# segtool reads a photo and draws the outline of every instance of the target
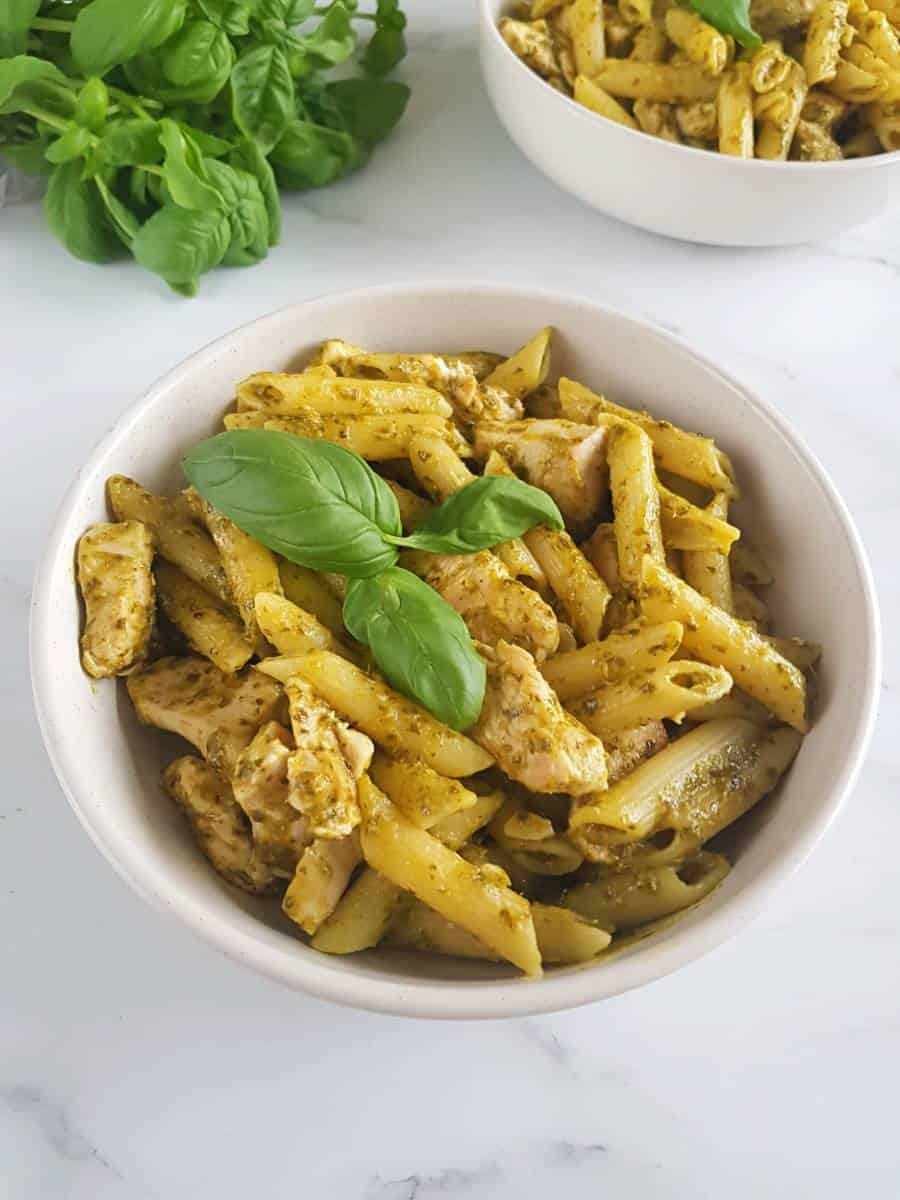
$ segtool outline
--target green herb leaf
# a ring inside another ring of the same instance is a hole
[[[220,209],[200,211],[167,204],[145,222],[134,239],[132,250],[136,261],[145,268],[161,276],[175,290],[185,295],[196,294],[198,277],[222,261],[231,241],[230,224]]]
[[[274,173],[270,163],[257,144],[249,139],[243,139],[230,155],[229,160],[232,165],[247,171],[255,177],[260,188],[268,218],[268,239],[270,247],[278,244],[281,232],[281,205]]]
[[[48,80],[64,86],[67,82],[66,78],[54,64],[30,55],[20,55],[0,61],[0,112],[9,112],[16,111],[15,102],[15,94],[22,84],[40,79]]]
[[[89,130],[77,125],[73,125],[47,147],[46,154],[47,161],[54,164],[66,163],[82,157],[89,152],[93,143],[93,137]]]
[[[99,133],[103,130],[109,106],[109,93],[107,87],[101,79],[94,77],[86,82],[78,97],[74,120],[94,133]]]
[[[285,16],[286,23],[290,26],[300,24],[311,16],[315,7],[315,0],[289,0],[288,6]]]
[[[248,266],[266,257],[269,245],[269,229],[268,216],[262,192],[254,175],[225,163],[209,159],[206,163],[206,169],[211,182],[223,199],[226,213],[231,229],[231,242],[223,260],[225,266]]]
[[[563,519],[557,506],[548,494],[515,478],[498,476],[477,478],[454,494],[432,511],[410,536],[388,539],[396,544],[435,553],[467,554],[486,549],[516,537],[540,523],[558,530],[564,528]]]
[[[92,182],[81,180],[79,162],[71,161],[58,166],[51,175],[44,201],[45,214],[51,231],[75,257],[92,262],[106,262],[121,256],[123,248],[108,223],[100,195]]]
[[[271,154],[271,160],[279,185],[290,190],[325,186],[362,161],[365,151],[351,135],[341,130],[328,128],[309,121],[297,119],[290,123]]]
[[[413,699],[452,729],[465,730],[477,720],[483,703],[486,678],[485,661],[477,654],[463,619],[436,591],[409,572],[395,566],[371,578],[351,580],[343,606],[344,623],[353,637],[369,646],[382,673],[397,690]]]
[[[156,165],[163,160],[163,152],[159,136],[159,126],[156,121],[142,118],[129,118],[114,123],[105,131],[101,147],[101,154],[104,164],[111,168],[126,166],[143,166]]]
[[[240,56],[231,74],[232,109],[235,122],[244,134],[255,141],[267,152],[279,141],[294,113],[294,86],[285,51],[279,46],[267,44],[259,46]]]
[[[196,447],[183,462],[185,474],[202,496],[250,535],[290,560],[314,569],[337,572],[353,577],[367,577],[394,565],[398,552],[384,541],[384,536],[402,533],[396,498],[382,479],[356,454],[330,443],[266,430],[237,430],[217,435]]]
[[[761,45],[762,39],[752,28],[749,14],[750,0],[689,0],[691,7],[710,24],[722,33],[733,36],[740,45],[749,48],[755,48]]]
[[[328,8],[319,25],[312,33],[298,39],[298,43],[306,53],[315,57],[324,65],[335,65],[343,62],[352,55],[356,45],[356,37],[352,24],[351,14],[342,0],[335,0]]]
[[[208,173],[202,156],[190,137],[175,121],[165,118],[159,122],[159,140],[165,153],[163,165],[164,178],[174,202],[182,207],[197,210],[222,208],[223,198],[216,188],[210,183]]]
[[[115,194],[102,178],[98,177],[95,182],[111,225],[123,245],[131,249],[140,228],[140,221]]]
[[[164,75],[171,84],[191,90],[191,99],[197,103],[209,103],[227,83],[234,63],[235,54],[228,36],[214,24],[205,20],[193,20],[185,23],[176,35],[161,48],[159,61]]]
[[[205,16],[230,36],[244,36],[249,32],[250,18],[255,8],[254,0],[196,0],[198,6]]]
[[[0,0],[0,57],[5,58],[24,54],[27,42],[27,37],[32,21],[37,15],[41,5],[41,0]]]
[[[45,159],[46,143],[41,140],[22,143],[0,143],[0,155],[16,168],[24,173],[38,176],[51,174],[52,168]]]
[[[51,75],[28,73],[6,89],[2,77],[0,77],[0,96],[6,95],[0,103],[0,115],[18,112],[23,112],[38,116],[44,114],[66,120],[74,118],[77,104],[74,92],[63,82]],[[8,60],[13,63],[22,60]],[[7,85],[12,81],[6,80]]]
[[[103,76],[114,67],[162,44],[180,28],[186,16],[186,0],[92,0],[76,17],[71,36],[71,48],[76,62],[85,75]]]
[[[369,142],[379,142],[388,135],[403,115],[410,95],[410,89],[404,84],[399,82],[360,78],[353,78],[332,83],[328,89],[345,118],[348,131],[355,136]]]

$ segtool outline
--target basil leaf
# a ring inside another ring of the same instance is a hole
[[[689,0],[691,7],[710,24],[724,34],[733,36],[738,43],[747,48],[755,48],[761,45],[762,39],[752,28],[749,14],[750,0]]]
[[[360,61],[364,69],[374,75],[384,75],[393,69],[406,55],[407,47],[403,29],[381,28],[376,30],[366,47]]]
[[[175,121],[165,118],[159,122],[159,140],[165,152],[163,166],[164,178],[174,202],[182,207],[197,210],[221,208],[223,201],[219,192],[208,180],[208,173],[202,156],[190,137]]]
[[[5,94],[5,98],[0,105],[0,115],[4,114],[42,110],[56,116],[67,120],[74,118],[77,104],[74,94],[70,88],[53,76],[29,73],[13,84]],[[0,79],[0,89],[4,85]]]
[[[315,6],[315,0],[289,0],[285,18],[286,23],[291,26],[300,24],[313,14]]]
[[[84,74],[102,76],[114,67],[160,45],[180,28],[186,16],[186,0],[93,0],[77,14],[71,35],[71,48],[76,62]]]
[[[231,165],[241,168],[254,176],[259,186],[268,217],[268,243],[270,247],[278,244],[281,232],[281,205],[274,173],[270,163],[257,144],[251,140],[245,138],[232,152],[229,158]]]
[[[255,7],[253,0],[196,0],[198,7],[209,20],[218,26],[226,33],[232,36],[245,36],[249,31],[249,22]]]
[[[478,478],[459,490],[430,513],[410,536],[388,539],[396,544],[436,553],[471,553],[488,548],[518,536],[539,523],[558,530],[565,526],[557,505],[548,494],[515,478],[498,476]]]
[[[139,230],[133,242],[132,251],[137,262],[146,269],[158,274],[176,291],[184,295],[196,295],[198,277],[221,262],[229,246],[231,238],[230,225],[221,210],[198,211],[167,204],[156,212]],[[156,177],[151,177],[151,188]]]
[[[104,126],[109,106],[109,93],[107,87],[101,79],[96,77],[87,81],[79,94],[75,114],[75,120],[80,124],[94,133],[100,133]]]
[[[0,57],[5,58],[24,54],[26,48],[28,31],[41,6],[41,0],[0,0]]]
[[[93,137],[89,130],[77,125],[73,125],[47,147],[46,154],[47,161],[54,164],[66,163],[82,157],[92,148]]]
[[[9,112],[16,111],[15,95],[22,84],[40,79],[49,80],[62,85],[66,84],[66,77],[51,63],[35,57],[23,54],[0,61],[0,112]]]
[[[345,119],[347,129],[351,134],[368,142],[377,142],[388,135],[403,115],[410,95],[410,89],[403,83],[362,78],[353,78],[332,83],[328,89]]]
[[[372,578],[350,580],[343,608],[344,623],[353,637],[369,646],[384,677],[400,692],[418,702],[442,722],[456,730],[465,730],[477,720],[483,703],[486,677],[485,662],[476,652],[466,625],[457,612],[435,591],[409,571],[394,566]]]
[[[45,214],[51,231],[76,258],[92,262],[106,262],[121,256],[122,247],[107,221],[102,201],[94,183],[80,179],[80,163],[73,161],[58,166],[51,175],[44,201]]]
[[[193,20],[185,23],[181,30],[161,48],[159,61],[164,75],[175,86],[191,89],[191,98],[198,103],[208,103],[221,91],[228,81],[235,58],[234,51],[227,35],[208,20]]]
[[[13,166],[24,173],[39,176],[49,174],[52,169],[45,159],[46,143],[40,140],[24,143],[0,143],[0,155]]]
[[[224,265],[233,266],[251,265],[267,256],[269,244],[269,232],[268,217],[262,193],[255,177],[247,172],[215,160],[207,160],[206,169],[211,182],[223,199],[226,213],[231,229],[231,242],[223,260]]]
[[[278,183],[286,189],[298,189],[325,186],[362,161],[364,151],[350,134],[296,118],[290,124],[270,155]]]
[[[198,445],[183,463],[187,479],[214,506],[247,533],[290,560],[311,568],[359,577],[371,576],[395,564],[398,552],[384,541],[384,536],[402,533],[397,501],[385,482],[358,455],[330,443],[266,430],[236,430],[220,434]]]
[[[293,115],[295,102],[293,81],[285,52],[280,46],[265,44],[256,47],[239,58],[231,74],[232,109],[235,122],[244,134],[255,141],[267,152],[279,141]]]
[[[159,127],[156,121],[143,118],[129,118],[110,125],[105,131],[101,145],[102,160],[106,166],[113,168],[125,166],[144,166],[155,165],[162,161],[163,153],[159,137]]]
[[[356,36],[352,26],[351,13],[342,0],[334,0],[325,13],[321,22],[311,34],[298,38],[298,43],[304,51],[320,60],[323,65],[335,65],[343,62],[352,55],[356,45]]]
[[[111,225],[119,240],[130,250],[140,228],[140,221],[115,194],[102,178],[98,177],[95,182]]]

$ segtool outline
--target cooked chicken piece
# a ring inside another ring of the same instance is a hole
[[[795,30],[807,25],[819,0],[751,0],[750,9],[750,20],[752,27],[764,38],[780,35],[790,30]]]
[[[546,20],[526,21],[504,18],[499,21],[499,30],[504,40],[513,52],[530,68],[560,90],[565,90],[566,86],[557,54],[554,39]]]
[[[404,565],[418,574],[446,600],[463,618],[473,638],[492,646],[501,639],[524,648],[540,661],[556,652],[560,640],[557,618],[550,606],[532,589],[511,576],[503,562],[491,551],[481,551],[470,555],[435,555],[417,551],[403,556]]]
[[[493,651],[486,647],[478,647],[488,664],[486,693],[481,715],[472,732],[473,738],[494,756],[502,770],[511,778],[533,792],[577,795],[606,788],[606,767],[603,743],[563,709],[557,697],[538,669],[533,658],[521,648],[500,641]]]
[[[316,839],[303,853],[294,876],[285,894],[282,905],[284,913],[308,934],[313,935],[334,910],[346,889],[356,867],[362,860],[359,832],[355,829],[351,834],[339,840]]]
[[[289,799],[294,808],[305,815],[311,832],[317,838],[340,839],[351,833],[360,821],[356,781],[368,768],[374,752],[373,743],[366,735],[347,726],[304,680],[296,677],[286,685],[291,723],[297,749],[289,757],[287,771],[290,787]]]
[[[232,779],[234,798],[249,820],[252,828],[253,842],[260,860],[270,867],[275,875],[290,879],[305,847],[312,839],[305,819],[289,802],[288,765],[293,745],[289,732],[275,720],[263,725],[237,759]]]
[[[483,421],[477,425],[474,436],[475,457],[485,461],[492,450],[497,450],[509,464],[530,483],[547,491],[557,503],[567,523],[582,525],[597,515],[608,484],[605,448],[608,427],[585,425],[561,419],[527,419],[514,422]]]
[[[270,869],[256,853],[249,824],[228,787],[208,764],[194,756],[185,756],[171,763],[163,774],[162,781],[165,790],[187,817],[198,845],[218,873],[230,883],[249,892],[262,893],[277,890],[278,881]]]
[[[126,673],[146,654],[154,621],[154,586],[151,566],[153,555],[152,537],[146,527],[138,521],[125,521],[117,524],[104,523],[93,526],[79,540],[77,555],[78,583],[85,603],[86,621],[81,640],[83,668],[93,677],[100,678]]]
[[[262,723],[276,716],[284,698],[277,681],[250,668],[236,674],[226,674],[201,657],[163,658],[131,675],[126,684],[139,721],[179,735],[196,747],[225,779],[229,779],[239,754],[249,743]]]

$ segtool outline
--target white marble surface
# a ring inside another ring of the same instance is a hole
[[[210,276],[196,301],[180,301],[131,266],[88,268],[64,256],[30,207],[0,212],[0,322],[4,431],[0,734],[6,767],[0,802],[0,918],[4,951],[0,991],[0,1195],[6,1200],[242,1200],[255,1196],[325,1200],[524,1200],[564,1193],[570,1200],[789,1196],[894,1198],[900,1191],[895,1085],[900,1064],[900,906],[896,884],[900,778],[897,625],[900,426],[900,216],[824,245],[768,252],[710,249],[666,242],[594,215],[536,175],[499,130],[480,85],[468,7],[416,0],[414,50],[406,70],[416,89],[407,121],[365,172],[343,186],[289,201],[283,245],[259,268]],[[268,310],[326,290],[437,275],[543,284],[593,297],[671,327],[780,404],[826,464],[854,512],[871,553],[887,620],[887,678],[876,743],[852,801],[812,860],[749,931],[705,960],[640,992],[565,1016],[483,1025],[427,1024],[353,1013],[297,996],[242,972],[143,906],[103,863],[70,814],[44,755],[30,706],[25,637],[31,573],[62,491],[94,442],[153,379],[205,341]]]

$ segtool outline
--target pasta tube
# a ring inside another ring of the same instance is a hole
[[[717,97],[718,146],[720,153],[745,158],[752,158],[754,154],[754,95],[751,83],[751,66],[745,63],[737,63],[728,74],[723,77]]]
[[[412,824],[373,783],[365,778],[360,783],[360,798],[363,814],[361,840],[366,861],[387,878],[481,940],[503,958],[513,963],[529,976],[541,974],[540,957],[528,902],[511,890],[498,868],[476,868],[430,834]]]
[[[665,29],[671,41],[687,55],[688,59],[712,75],[720,75],[728,63],[729,49],[726,39],[721,33],[692,10],[676,6],[668,9],[665,14]]]
[[[735,611],[728,547],[723,551],[718,548],[686,551],[683,556],[683,571],[685,580],[698,592],[719,608],[728,613]],[[726,523],[728,514],[728,497],[723,493],[717,493],[704,511],[713,519]]]
[[[734,499],[738,495],[727,458],[718,450],[712,440],[680,429],[668,422],[657,420],[645,412],[639,412],[616,405],[572,380],[562,377],[559,382],[559,394],[563,415],[571,420],[590,423],[600,415],[615,416],[638,425],[647,433],[652,443],[657,466],[714,491],[725,491]],[[718,88],[718,82],[714,81],[714,90]]]
[[[756,144],[756,157],[782,161],[787,158],[807,95],[808,87],[803,67],[793,62],[785,82],[769,92],[757,97],[755,107],[759,128]]]
[[[262,424],[263,428],[310,438],[318,438],[333,442],[351,450],[370,461],[383,461],[407,456],[410,440],[427,429],[445,438],[451,445],[462,450],[467,450],[466,443],[447,419],[434,414],[416,414],[400,413],[388,415],[324,416],[309,408],[283,417],[267,417]],[[225,424],[228,429],[248,427],[245,417],[255,418],[255,414],[236,414],[225,418]]]
[[[259,628],[276,649],[279,655],[300,655],[316,650],[327,650],[350,660],[354,659],[353,652],[314,616],[280,595],[261,591],[255,597],[255,609]]]
[[[267,659],[258,664],[257,669],[283,682],[299,674],[344,718],[356,725],[379,745],[394,754],[412,753],[420,757],[440,774],[456,778],[474,774],[492,765],[492,757],[465,736],[443,725],[423,709],[393,690],[379,678],[370,676],[338,655],[328,651],[317,651],[309,654]]]
[[[449,418],[454,411],[446,399],[433,388],[415,384],[376,379],[324,378],[311,373],[295,374],[276,374],[263,372],[251,376],[239,384],[237,390],[237,412],[262,411],[281,414],[304,413],[311,409],[325,416],[386,415],[393,413],[407,413],[429,414]]]
[[[478,799],[477,795],[457,780],[443,777],[425,763],[417,759],[398,757],[394,758],[379,752],[371,765],[370,776],[375,783],[413,823],[426,829],[442,818],[474,806]]]
[[[563,703],[582,695],[599,686],[621,679],[628,675],[649,671],[668,662],[679,648],[683,633],[683,626],[675,620],[655,625],[637,622],[612,633],[601,641],[595,641],[573,651],[557,654],[542,665],[542,673]]]
[[[727,522],[727,498],[703,509],[659,483],[660,517],[663,539],[667,548],[685,551],[717,551],[723,555],[727,555],[740,537],[740,530]],[[724,507],[725,516],[720,515]]]
[[[803,64],[809,86],[835,79],[840,55],[848,30],[848,0],[819,0],[812,13],[807,31],[803,59]]]
[[[609,464],[619,575],[625,586],[633,591],[640,587],[642,575],[642,561],[646,554],[661,562],[665,561],[660,520],[660,505],[650,439],[644,431],[634,424],[622,423],[609,431],[607,456]]]
[[[565,896],[563,903],[581,915],[612,931],[629,928],[662,918],[691,906],[709,894],[727,875],[731,864],[721,855],[705,852],[677,867],[661,867],[639,872],[630,871],[613,873],[594,883],[580,884]]]
[[[764,704],[784,722],[803,732],[807,729],[806,684],[802,673],[752,629],[710,603],[700,594],[665,568],[647,557],[644,563],[644,591],[641,601],[643,615],[649,621],[680,620],[685,628],[683,643],[685,650],[712,665],[724,667],[742,689]]]
[[[282,558],[279,562],[279,573],[282,590],[286,599],[316,618],[339,638],[344,634],[341,603],[327,584],[322,576],[316,572]]]
[[[635,100],[645,100],[677,104],[714,99],[718,89],[718,80],[694,64],[677,64],[634,61],[630,59],[605,59],[592,73],[593,81],[613,96]]]
[[[307,933],[313,935],[334,911],[361,859],[359,829],[342,839],[315,839],[305,850],[297,865],[295,873],[283,897],[282,906],[284,913]]]
[[[189,645],[199,653],[210,659],[221,671],[231,675],[245,665],[254,654],[254,646],[248,641],[242,624],[226,611],[201,587],[170,563],[161,560],[156,567],[157,591],[159,601],[167,617],[185,637]]]
[[[151,531],[158,553],[210,594],[226,604],[231,604],[231,596],[219,554],[209,535],[196,525],[183,498],[172,500],[153,495],[127,476],[117,475],[107,480],[107,493],[110,506],[118,521],[139,521]]]
[[[732,685],[731,676],[722,668],[684,660],[677,660],[643,673],[600,686],[588,695],[569,703],[569,709],[585,727],[602,737],[653,720],[669,719],[679,722],[696,706],[709,703],[727,694]]]
[[[525,534],[524,543],[534,557],[556,595],[562,603],[569,621],[579,638],[586,642],[595,640],[599,636],[610,595],[609,589],[568,533],[539,526]]]
[[[617,100],[586,76],[578,75],[575,80],[573,98],[580,104],[597,114],[615,122],[636,130],[638,125],[634,118]]]
[[[569,28],[573,49],[576,70],[578,74],[593,77],[604,61],[606,56],[604,10],[602,0],[571,0],[569,11]]]

